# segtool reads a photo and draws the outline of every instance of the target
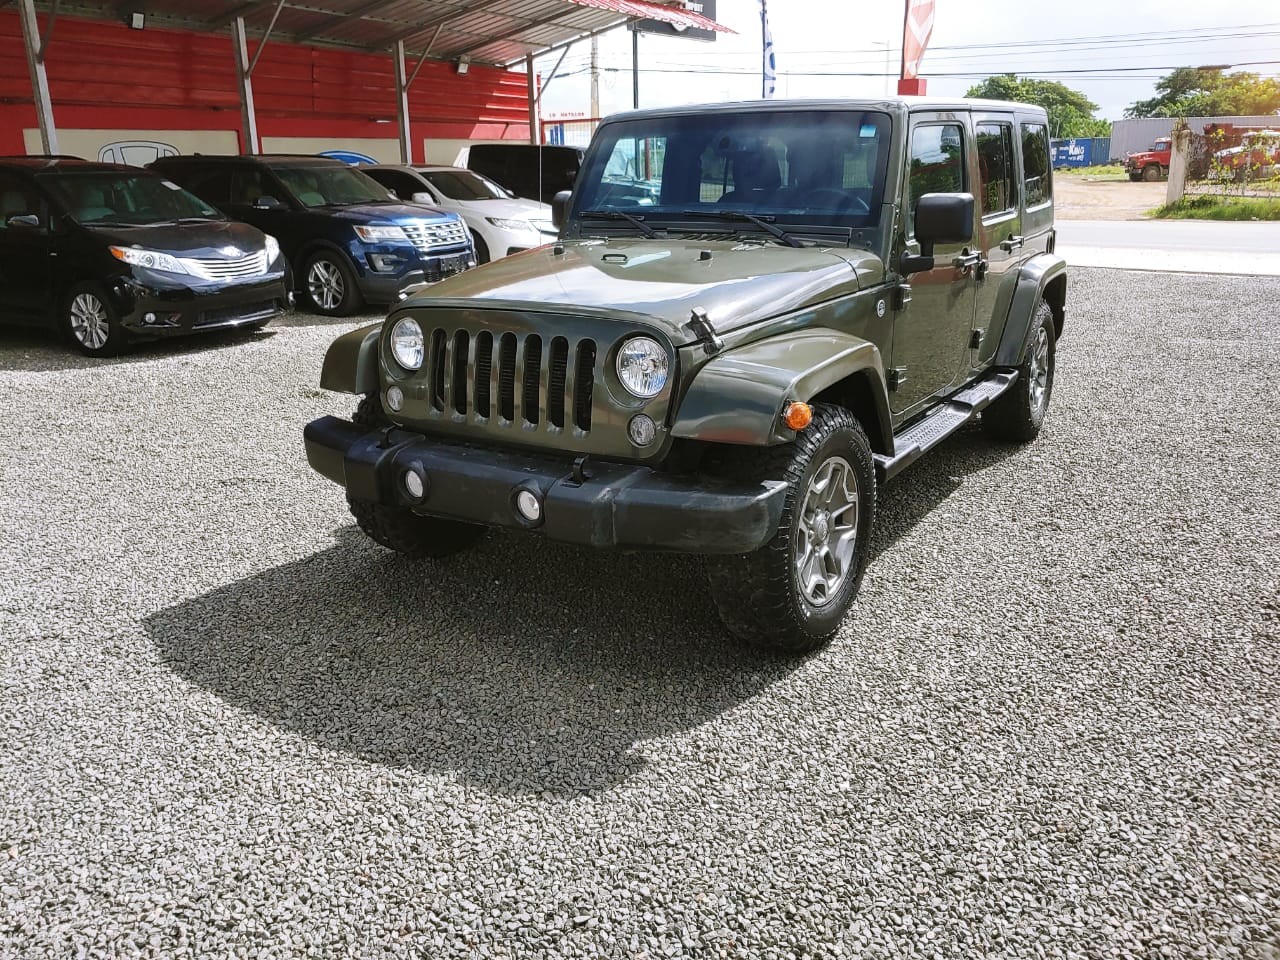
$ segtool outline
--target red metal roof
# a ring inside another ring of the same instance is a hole
[[[580,5],[613,12],[632,18],[642,18],[658,20],[670,23],[680,28],[694,28],[729,33],[735,32],[719,23],[700,14],[675,6],[670,6],[650,0],[570,0],[570,2]]]

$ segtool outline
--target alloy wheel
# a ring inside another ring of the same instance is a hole
[[[793,552],[798,585],[805,599],[816,608],[822,606],[835,598],[852,572],[859,518],[859,494],[857,477],[852,467],[843,457],[835,456],[824,462],[811,477],[801,506],[798,529]]]
[[[313,262],[308,271],[307,282],[308,292],[313,302],[325,310],[336,310],[342,302],[345,292],[345,285],[339,266],[327,260],[320,259]]]
[[[90,350],[101,350],[106,344],[110,335],[110,326],[107,311],[101,300],[92,293],[80,293],[74,297],[70,309],[70,324],[73,335],[82,346]]]
[[[1032,347],[1031,360],[1028,373],[1031,408],[1037,414],[1042,412],[1047,401],[1049,370],[1049,333],[1042,325],[1037,332],[1036,339]]]

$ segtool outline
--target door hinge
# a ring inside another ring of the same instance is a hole
[[[894,292],[892,299],[893,311],[899,311],[905,309],[912,299],[912,288],[910,283],[905,281],[898,284]]]
[[[971,349],[976,349],[980,348],[984,339],[984,331],[980,330],[972,330],[969,345]]]
[[[891,391],[896,391],[907,382],[907,367],[892,367],[887,372],[887,388]]]

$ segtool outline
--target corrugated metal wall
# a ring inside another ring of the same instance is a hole
[[[1143,118],[1116,121],[1112,124],[1110,160],[1122,160],[1126,154],[1147,149],[1155,138],[1171,136],[1175,120],[1171,118]],[[1280,124],[1280,116],[1224,116],[1187,118],[1188,124],[1194,133],[1203,133],[1205,126],[1210,123],[1229,123],[1239,126],[1264,126]]]

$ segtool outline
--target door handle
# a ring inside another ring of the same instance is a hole
[[[1010,235],[1008,238],[1000,243],[1000,248],[1006,252],[1011,252],[1022,247],[1025,242],[1025,237],[1018,235]]]

